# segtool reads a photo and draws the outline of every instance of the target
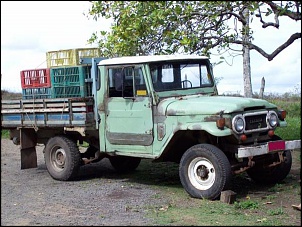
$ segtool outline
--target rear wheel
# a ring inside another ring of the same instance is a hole
[[[110,156],[109,159],[111,164],[117,172],[125,172],[134,171],[139,165],[141,161],[141,158],[124,156]]]
[[[80,168],[80,152],[75,142],[68,138],[64,136],[57,136],[50,139],[49,140],[45,147],[45,161],[47,169],[49,173],[53,178],[57,180],[64,181],[70,180],[76,177]]]
[[[231,173],[231,167],[229,162],[225,154],[221,150],[214,146],[209,144],[198,144],[188,149],[183,155],[180,162],[179,173],[181,182],[184,188],[192,197],[199,198],[209,199],[213,200],[220,196],[221,191],[228,189],[230,186],[232,174]]]

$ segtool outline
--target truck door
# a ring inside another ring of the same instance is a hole
[[[152,100],[148,93],[145,81],[143,67],[139,66],[133,67],[129,67],[109,68],[108,71],[108,101],[106,110],[106,146],[108,150],[114,149],[114,146],[110,148],[107,146],[115,145],[135,145],[148,146],[152,144],[153,140],[153,130],[152,105]],[[139,150],[137,147],[132,150]],[[107,141],[111,144],[107,145]]]

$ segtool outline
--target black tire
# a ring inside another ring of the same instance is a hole
[[[261,184],[272,184],[279,183],[286,178],[289,173],[291,169],[292,164],[292,160],[291,151],[287,150],[283,152],[283,156],[286,160],[284,162],[276,166],[265,168],[261,165],[256,165],[253,167],[247,170],[247,173],[250,178],[255,182]],[[277,155],[279,154],[274,154]]]
[[[57,136],[50,139],[49,140],[45,147],[45,160],[47,169],[52,178],[57,179],[55,180],[65,181],[74,179],[78,174],[80,167],[80,152],[75,142],[68,138],[63,136]]]
[[[179,171],[180,181],[184,188],[191,197],[198,198],[213,200],[219,197],[221,193],[221,191],[225,190],[230,189],[232,175],[231,170],[231,166],[225,154],[221,150],[214,146],[209,144],[199,144],[193,146],[186,151],[183,155],[180,162]]]
[[[285,179],[286,177],[289,173],[291,169],[292,163],[292,157],[290,149],[283,152],[283,154],[284,162],[276,166],[274,166],[267,168],[263,167],[263,165],[257,165],[257,164],[253,167],[247,170],[247,173],[250,178],[255,182],[261,184],[273,184],[278,183]],[[269,159],[273,164],[273,161],[279,160],[278,153],[273,153],[275,154],[271,154]],[[281,140],[281,138],[277,136],[273,136],[273,140]]]
[[[112,156],[110,157],[109,158],[110,162],[114,169],[118,172],[127,172],[134,171],[139,165],[141,161],[141,158],[124,156]]]

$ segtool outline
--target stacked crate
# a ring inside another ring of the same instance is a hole
[[[91,95],[92,94],[87,94],[87,90],[85,84],[85,75],[88,67],[86,66],[72,66],[74,67],[69,67],[51,68],[51,73],[52,93],[52,97],[54,98],[77,97],[83,97]]]
[[[38,69],[22,70],[20,73],[21,80],[22,94],[22,98],[25,99],[40,99],[51,98],[51,88],[50,69],[48,68],[41,68],[43,69]]]
[[[47,63],[47,67],[50,68],[51,90],[52,98],[84,97],[88,96],[92,96],[91,69],[91,64],[92,62],[85,64],[81,61],[84,58],[91,58],[100,57],[100,49],[96,48],[80,48],[78,49],[68,49],[64,50],[52,51],[46,53]]]

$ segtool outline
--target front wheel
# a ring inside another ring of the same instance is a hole
[[[50,139],[49,140],[45,147],[45,161],[47,169],[49,173],[53,178],[57,180],[64,181],[70,180],[76,177],[80,168],[80,152],[75,142],[68,138],[64,136],[57,136]]]
[[[263,162],[255,163],[257,164],[253,167],[247,170],[247,173],[250,178],[257,183],[264,184],[273,184],[278,183],[285,179],[286,177],[289,173],[291,169],[292,163],[292,157],[291,152],[290,150],[286,150],[280,155],[282,155],[284,160],[281,164],[274,166],[268,167],[269,164],[280,161],[279,155],[278,153],[268,154],[264,158]],[[274,141],[278,140],[282,140],[279,136],[275,135],[272,139]]]
[[[253,167],[247,170],[247,173],[250,178],[257,183],[262,184],[273,184],[278,183],[285,179],[286,177],[289,173],[291,169],[292,163],[292,158],[291,151],[289,150],[285,150],[282,155],[284,160],[285,161],[278,165],[277,166],[267,167],[260,165],[256,165]],[[278,159],[278,155],[277,153],[273,155],[272,154],[271,160],[276,160]]]
[[[229,162],[225,154],[221,150],[214,146],[209,144],[198,144],[188,149],[183,155],[180,162],[179,171],[180,180],[184,188],[188,193],[192,197],[197,198],[201,198],[213,200],[220,196],[221,191],[229,189],[232,175],[231,171],[231,167]]]

